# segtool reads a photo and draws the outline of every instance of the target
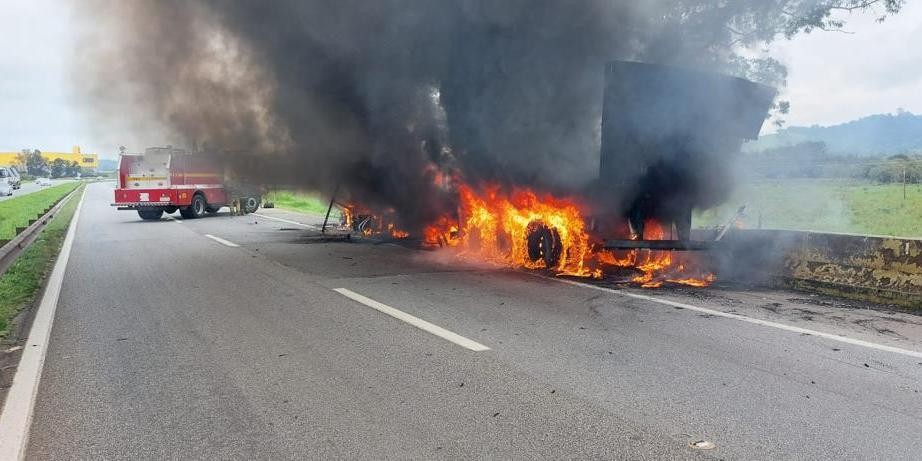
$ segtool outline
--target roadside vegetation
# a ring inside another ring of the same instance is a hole
[[[726,222],[740,205],[746,205],[745,228],[790,229],[910,237],[922,237],[922,184],[906,184],[904,197],[904,185],[896,183],[880,183],[851,179],[832,179],[799,178],[795,179],[766,179],[750,181],[740,185],[732,198],[723,207],[695,214],[695,227],[708,227]]]
[[[325,215],[329,204],[329,199],[324,199],[318,194],[282,190],[270,192],[264,197],[264,201],[272,202],[276,207],[304,213],[318,214]],[[338,218],[339,214],[334,206],[333,214]]]
[[[903,198],[903,185],[899,183],[880,183],[858,179],[793,178],[789,179],[750,179],[739,185],[730,200],[722,206],[695,214],[694,221],[695,227],[712,227],[725,224],[741,205],[746,205],[744,228],[786,229],[910,237],[922,237],[922,183],[906,184],[906,199]],[[281,209],[314,214],[325,214],[329,201],[316,194],[287,191],[276,191],[266,195],[265,199]],[[339,211],[335,206],[331,217],[339,219]]]
[[[25,195],[0,202],[0,241],[12,239],[16,234],[16,227],[26,227],[31,219],[35,219],[59,200],[79,186],[80,182],[75,181],[51,187]]]
[[[45,228],[36,240],[26,249],[0,278],[0,338],[5,338],[9,333],[12,319],[33,300],[41,285],[46,275],[50,270],[63,242],[69,225],[79,201],[79,195],[75,195],[71,200],[64,205],[60,211]],[[80,184],[74,183],[70,190]],[[10,202],[0,202],[1,205]]]

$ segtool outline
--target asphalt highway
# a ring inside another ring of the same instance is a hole
[[[801,293],[733,288],[647,290],[580,286],[531,273],[461,264],[449,255],[386,243],[317,240],[319,218],[273,210],[242,217],[220,215],[196,220],[141,221],[135,213],[110,208],[112,184],[89,184],[64,280],[36,402],[27,455],[28,459],[331,459],[509,458],[532,459],[594,458],[615,459],[918,459],[922,446],[922,358],[885,349],[922,352],[922,321],[911,314],[859,309],[847,303]],[[715,446],[707,451],[689,445],[701,440]],[[831,334],[831,338],[778,325]]]
[[[13,195],[9,196],[0,196],[0,201],[2,201],[14,198],[32,193],[45,188],[71,181],[73,179],[53,179],[50,186],[42,186],[38,185],[33,181],[27,182],[22,184],[20,189],[14,190]]]

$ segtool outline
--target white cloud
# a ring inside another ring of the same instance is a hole
[[[87,141],[80,136],[82,119],[71,97],[71,64],[68,57],[72,55],[71,15],[65,2],[44,0],[0,0],[4,21],[3,33],[0,43],[0,99],[4,102],[0,113],[0,150],[15,150],[31,147],[49,150],[69,151],[72,145]]]
[[[781,95],[792,102],[791,113],[786,117],[788,125],[826,125],[845,122],[870,114],[893,112],[899,107],[917,113],[922,113],[922,48],[917,45],[922,37],[922,3],[909,2],[901,13],[881,23],[876,23],[874,14],[854,14],[843,17],[849,22],[845,28],[852,34],[819,31],[773,44],[769,53],[789,66],[788,88]]]

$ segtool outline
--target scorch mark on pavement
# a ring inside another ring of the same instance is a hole
[[[477,342],[416,317],[384,304],[344,288],[334,288],[335,291],[353,300],[414,326],[427,332],[440,337],[467,349],[477,352],[486,351],[490,350],[490,348]]]
[[[916,358],[922,358],[922,352],[914,351],[828,333],[745,316],[697,306],[641,294],[607,288],[570,280],[540,276],[553,280],[575,286],[602,291],[618,295],[657,303],[674,307],[682,308],[715,316],[727,318],[778,329],[797,333],[810,335],[863,347],[905,355]]]

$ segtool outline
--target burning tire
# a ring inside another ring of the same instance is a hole
[[[549,227],[541,221],[536,221],[529,224],[527,231],[527,247],[529,259],[533,262],[544,261],[546,267],[550,268],[556,266],[560,259],[562,252],[562,247],[559,233],[555,228]]]

